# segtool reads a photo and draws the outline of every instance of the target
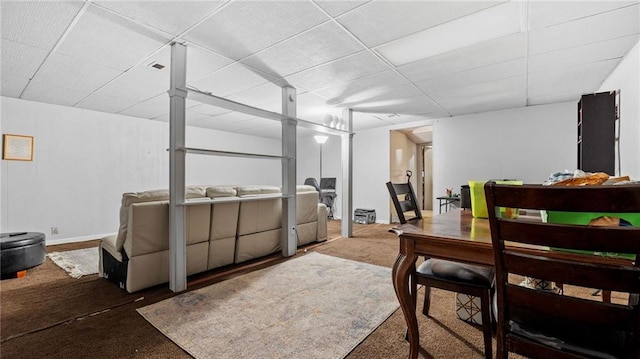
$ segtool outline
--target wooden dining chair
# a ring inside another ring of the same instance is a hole
[[[491,293],[495,273],[494,268],[432,258],[425,258],[424,262],[420,264],[416,270],[416,275],[411,277],[411,291],[413,302],[417,304],[417,284],[424,286],[425,292],[422,312],[425,316],[429,316],[431,287],[480,298],[481,308],[482,327],[486,359],[492,359],[492,332]],[[389,182],[386,184],[401,224],[421,220],[422,216],[416,200],[415,193],[410,182],[404,183],[393,183]],[[407,220],[403,212],[413,212],[415,216]]]
[[[496,270],[497,312],[497,358],[507,358],[508,351],[535,358],[640,358],[640,309],[637,304],[640,291],[640,271],[637,260],[604,258],[593,253],[629,253],[636,259],[640,249],[640,227],[571,225],[548,223],[525,216],[515,219],[501,218],[499,207],[553,211],[610,213],[615,217],[624,218],[625,213],[640,213],[640,185],[561,187],[533,185],[511,186],[490,182],[485,185]],[[567,292],[568,285],[592,289],[596,288],[629,294],[629,301],[623,304],[610,303],[589,299],[589,295],[571,296]],[[513,275],[524,276],[563,283],[566,291],[562,294],[532,289],[518,285]],[[571,254],[567,250],[584,252]],[[549,247],[563,249],[550,251]]]

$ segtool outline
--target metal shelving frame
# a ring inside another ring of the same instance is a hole
[[[297,126],[308,128],[318,132],[341,136],[342,140],[343,210],[343,219],[350,219],[352,211],[352,118],[352,110],[345,110],[344,115],[347,122],[347,130],[341,130],[296,118],[296,89],[292,87],[282,87],[282,114],[275,113],[212,95],[186,86],[186,45],[174,42],[171,46],[170,105],[170,166],[169,241],[170,269],[169,286],[172,291],[177,292],[187,290],[185,216],[187,206],[209,203],[253,201],[277,198],[282,198],[283,204],[282,230],[282,255],[287,257],[295,254],[297,249],[296,226],[296,156]],[[185,200],[185,185],[186,155],[190,153],[204,155],[280,160],[282,164],[282,194],[278,195],[242,198],[225,199]],[[278,156],[250,153],[224,151],[186,147],[186,98],[196,101],[262,118],[279,121],[282,127],[282,155]],[[352,234],[351,220],[342,220],[342,235],[349,238]]]

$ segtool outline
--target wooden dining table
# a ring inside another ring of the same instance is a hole
[[[393,285],[407,324],[410,347],[409,358],[414,359],[418,357],[419,345],[419,333],[415,308],[416,304],[411,293],[411,276],[415,275],[417,257],[422,256],[464,262],[471,264],[493,266],[494,260],[489,223],[489,219],[479,218],[474,218],[470,210],[456,209],[443,214],[400,225],[389,230],[399,236],[399,253],[392,271]],[[551,250],[547,247],[533,246],[518,246],[518,250],[533,254],[557,257],[569,259],[579,257],[584,258],[584,255]],[[592,261],[613,264],[629,264],[628,260],[616,258],[588,256]],[[521,219],[537,221],[542,220],[537,212],[532,215],[521,215]]]

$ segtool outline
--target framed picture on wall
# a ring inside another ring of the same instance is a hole
[[[33,151],[34,141],[33,136],[16,135],[8,134],[3,134],[3,159],[8,160],[33,161]]]

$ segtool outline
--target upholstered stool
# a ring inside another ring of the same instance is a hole
[[[423,306],[423,314],[429,316],[430,298],[430,288],[433,287],[449,291],[457,292],[471,296],[479,297],[481,304],[482,328],[484,340],[485,352],[485,358],[492,359],[492,325],[491,302],[491,290],[494,282],[495,272],[494,268],[490,267],[478,266],[457,262],[435,259],[428,259],[416,269],[416,283],[425,286],[425,298]]]
[[[36,232],[15,232],[13,233],[4,233],[0,234],[0,277],[5,278],[16,277],[17,273],[37,266],[43,263],[46,257],[46,251],[45,234]]]

